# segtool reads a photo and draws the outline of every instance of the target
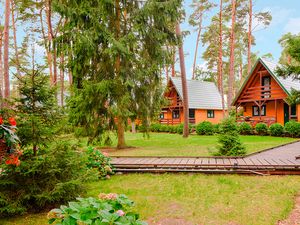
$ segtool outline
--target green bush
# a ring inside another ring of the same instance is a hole
[[[259,136],[260,135],[266,135],[268,132],[268,126],[264,123],[258,123],[257,125],[256,123],[255,129]]]
[[[222,131],[221,130],[220,124],[214,124],[213,127],[213,133],[218,134]]]
[[[177,125],[177,133],[179,134],[183,134],[184,124],[179,124],[181,125]]]
[[[246,150],[245,146],[241,143],[238,133],[238,128],[236,124],[235,119],[231,118],[226,118],[228,119],[223,120],[220,126],[221,132],[221,133],[218,137],[218,144],[219,142],[218,148],[218,152],[214,155],[229,156],[241,156],[246,154]]]
[[[286,123],[284,127],[285,130],[289,136],[294,137],[300,137],[300,123],[298,122],[292,121],[290,121]]]
[[[251,125],[249,123],[243,122],[238,125],[238,130],[240,134],[244,135],[248,135],[252,134],[253,130]]]
[[[204,121],[200,123],[196,126],[196,133],[199,135],[212,135],[214,132],[214,128],[212,123],[208,121]]]
[[[1,165],[2,170],[0,178],[0,217],[6,217],[21,214],[28,212],[38,212],[57,204],[64,203],[73,199],[81,193],[85,192],[85,187],[84,183],[92,179],[96,179],[96,172],[87,168],[86,163],[86,155],[75,147],[71,147],[68,143],[57,143],[48,149],[43,151],[41,149],[35,157],[31,151],[25,152],[20,158],[21,162],[19,166],[7,165]]]
[[[109,176],[113,174],[113,169],[111,163],[111,158],[104,154],[100,151],[92,147],[88,147],[87,152],[87,157],[88,155],[87,162],[87,167],[93,169],[91,168],[96,168],[99,172],[99,177],[102,178],[109,178]]]
[[[277,123],[274,124],[273,124],[269,127],[269,131],[271,136],[282,136],[284,133],[284,128],[281,124]]]
[[[134,203],[124,195],[118,195],[113,193],[107,194],[99,194],[99,198],[77,198],[77,201],[69,202],[68,206],[62,206],[58,209],[51,210],[48,214],[48,224],[60,224],[69,225],[84,224],[88,225],[107,224],[121,224],[144,225],[148,224],[138,219],[139,215],[130,211]]]
[[[159,132],[160,130],[161,124],[155,123],[153,124],[151,124],[150,129],[151,132]]]

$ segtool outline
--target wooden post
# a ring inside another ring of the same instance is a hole
[[[262,104],[261,106],[261,101],[259,101],[259,109],[260,121],[260,123],[262,119],[261,114],[261,110],[262,106],[261,108]]]
[[[277,99],[275,99],[275,123],[277,123]]]

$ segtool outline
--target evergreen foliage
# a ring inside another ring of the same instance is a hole
[[[71,147],[68,143],[58,143],[43,152],[39,151],[37,157],[27,150],[21,157],[21,164],[17,167],[13,165],[3,165],[0,179],[0,217],[4,217],[22,214],[28,212],[39,212],[46,208],[52,207],[58,204],[65,203],[73,199],[85,190],[84,182],[94,178],[92,171],[87,169],[86,164],[86,156],[80,152],[75,147]]]
[[[199,135],[212,135],[214,132],[214,127],[212,123],[208,121],[204,121],[200,123],[196,126],[196,133]]]
[[[300,137],[300,123],[298,122],[292,121],[290,121],[286,123],[284,127],[285,131],[292,137]]]
[[[19,90],[20,96],[17,100],[17,109],[19,125],[18,133],[17,133],[21,141],[21,145],[27,147],[32,147],[34,154],[36,154],[39,147],[46,146],[47,142],[53,137],[54,133],[54,127],[57,123],[59,113],[58,112],[58,108],[56,107],[55,96],[55,90],[49,86],[49,81],[48,76],[42,73],[41,68],[29,70],[25,69],[26,75],[18,78],[19,84]]]
[[[228,118],[224,120],[223,120],[221,124],[221,133],[218,137],[218,143],[219,143],[218,147],[218,151],[215,155],[230,156],[241,156],[246,154],[246,149],[244,145],[242,144],[238,134],[238,127],[236,123],[234,118]]]
[[[260,135],[266,135],[268,132],[268,126],[264,123],[257,123],[255,127],[255,129],[259,136]]]
[[[100,0],[92,1],[76,1],[66,2],[54,0],[54,10],[61,15],[65,22],[56,41],[59,51],[70,57],[68,66],[72,72],[73,82],[72,97],[70,103],[70,116],[75,125],[79,125],[85,128],[91,141],[95,139],[100,139],[102,134],[109,130],[117,130],[118,138],[118,147],[125,147],[124,132],[128,118],[138,117],[145,126],[149,126],[150,119],[156,117],[160,107],[162,93],[161,80],[161,70],[170,60],[169,54],[165,47],[178,42],[174,30],[175,24],[180,18],[181,0],[173,0],[163,1],[151,0],[142,2],[138,1],[104,1]]]
[[[246,122],[243,122],[238,125],[238,130],[240,134],[244,135],[248,135],[252,134],[253,130],[250,124]]]

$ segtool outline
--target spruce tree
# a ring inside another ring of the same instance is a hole
[[[18,77],[19,87],[19,92],[20,96],[17,100],[17,105],[18,119],[20,124],[18,131],[18,135],[21,141],[21,145],[27,147],[32,147],[34,155],[36,155],[39,147],[46,146],[47,142],[50,140],[53,135],[53,128],[56,122],[58,113],[57,112],[57,104],[55,100],[55,90],[49,86],[49,77],[42,72],[42,68],[32,69],[22,69],[26,76]]]

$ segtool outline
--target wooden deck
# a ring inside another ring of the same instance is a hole
[[[267,174],[274,175],[281,175],[285,174],[294,175],[300,175],[300,159],[297,158],[300,154],[300,142],[293,143],[266,151],[261,152],[244,157],[113,157],[112,164],[114,165],[116,172],[157,172],[155,173],[164,172],[189,172],[212,173],[226,173],[249,174],[258,174],[263,175]]]

